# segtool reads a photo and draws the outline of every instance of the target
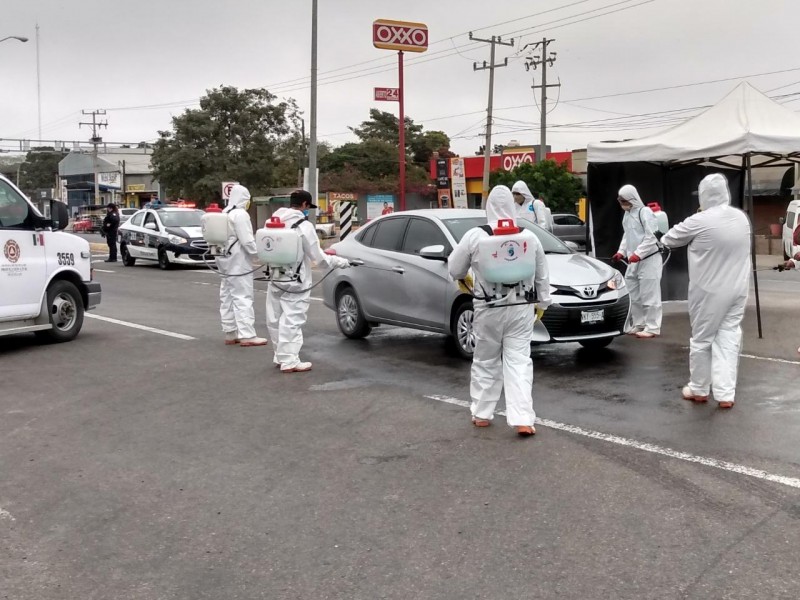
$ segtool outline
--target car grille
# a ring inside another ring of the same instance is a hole
[[[613,303],[605,302],[595,302],[582,304],[574,307],[568,306],[553,305],[547,309],[543,316],[542,321],[552,338],[557,338],[600,334],[615,331],[623,332],[630,304],[630,297],[626,295]],[[597,323],[581,323],[581,312],[589,310],[599,310],[604,309],[604,321]]]
[[[585,298],[581,294],[579,290],[586,286],[575,286],[553,285],[559,295],[566,295],[581,298]],[[599,296],[609,290],[607,283],[599,284],[599,286],[595,296]]]
[[[190,241],[190,246],[206,251],[208,249],[208,245],[206,241],[203,239],[198,239]]]

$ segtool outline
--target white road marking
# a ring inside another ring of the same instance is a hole
[[[102,269],[95,269],[93,270],[97,272],[108,273],[114,273],[117,271]]]
[[[95,314],[85,313],[86,317],[111,323],[125,326],[145,331],[175,338],[188,341],[195,340],[196,338],[187,335],[164,330],[147,326],[111,318]]]
[[[766,481],[777,483],[790,487],[800,489],[800,478],[791,477],[774,474],[758,469],[713,458],[699,456],[649,443],[604,433],[545,419],[537,419],[537,423],[545,427],[624,446],[684,461],[698,464]],[[426,398],[467,408],[471,407],[470,403],[465,401],[450,397],[438,395],[427,395]],[[505,416],[505,411],[496,411],[498,415]]]
[[[785,364],[797,365],[800,366],[800,361],[793,361],[785,359],[758,356],[756,355],[745,354],[741,353],[739,357],[745,358]],[[690,347],[686,346],[681,348],[685,350],[690,350]]]
[[[15,518],[7,511],[1,508],[0,509],[0,520],[5,519],[12,520],[10,521],[15,521]]]

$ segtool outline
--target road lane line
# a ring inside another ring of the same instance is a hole
[[[793,361],[785,359],[758,356],[756,355],[745,354],[741,353],[740,357],[749,359],[760,360],[785,364],[797,365],[800,366],[800,361]],[[685,350],[690,350],[690,347],[681,347]]]
[[[97,272],[108,273],[114,273],[117,271],[103,269],[99,269],[95,268],[96,269],[92,269]]]
[[[684,461],[698,464],[738,474],[795,488],[800,489],[800,478],[791,477],[774,474],[758,469],[717,459],[695,455],[650,443],[644,442],[591,430],[546,419],[537,418],[537,424],[545,427],[616,444]],[[426,398],[467,408],[471,403],[451,397],[436,395],[425,395]],[[505,416],[505,411],[496,411],[498,415]]]
[[[168,331],[143,325],[138,324],[89,313],[85,313],[86,317],[107,322],[145,331],[175,338],[187,341],[195,340],[197,338],[183,334]]]

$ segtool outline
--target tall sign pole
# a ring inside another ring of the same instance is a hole
[[[399,147],[398,151],[399,159],[399,210],[405,210],[406,206],[405,199],[406,184],[405,179],[406,164],[404,106],[404,89],[403,70],[404,52],[424,52],[428,45],[428,30],[426,24],[379,19],[373,22],[373,44],[375,48],[394,50],[398,51],[399,87],[397,97],[399,104]],[[376,100],[378,99],[376,89]]]
[[[554,87],[560,87],[561,84],[547,84],[547,66],[552,67],[556,60],[557,52],[550,52],[548,57],[547,50],[548,45],[555,40],[545,38],[540,42],[533,44],[528,44],[523,50],[532,45],[532,52],[540,51],[540,55],[532,55],[527,58],[525,66],[526,70],[535,69],[540,66],[542,67],[542,85],[532,85],[532,89],[541,89],[540,145],[536,155],[536,163],[546,160],[546,134],[547,112],[547,88]]]
[[[308,153],[309,172],[308,175],[308,191],[311,195],[313,202],[316,206],[318,197],[317,164],[317,22],[318,0],[312,0],[312,21],[311,76],[311,97],[310,120],[310,139]]]

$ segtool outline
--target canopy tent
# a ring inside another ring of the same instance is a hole
[[[762,93],[744,81],[718,103],[696,116],[670,129],[648,137],[635,140],[593,143],[587,146],[588,174],[588,190],[592,243],[596,254],[611,256],[616,250],[621,234],[621,215],[616,200],[618,188],[627,183],[637,186],[645,202],[657,200],[668,214],[671,223],[680,222],[697,210],[697,198],[691,194],[704,176],[712,172],[721,172],[727,177],[731,186],[734,205],[744,208],[752,220],[752,189],[745,195],[745,181],[752,185],[749,175],[751,168],[800,164],[800,116]],[[661,284],[666,299],[685,299],[687,288],[685,252],[675,256]],[[759,332],[761,337],[760,305],[755,267],[755,247],[753,242],[752,250]]]

